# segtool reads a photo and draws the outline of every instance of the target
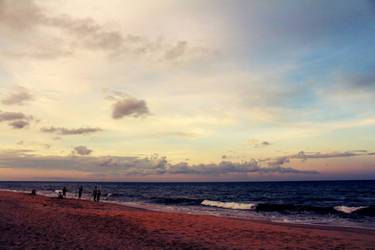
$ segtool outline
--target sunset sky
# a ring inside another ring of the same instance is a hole
[[[191,0],[187,1],[171,0],[139,1],[117,0],[98,1],[90,0],[0,0],[0,180],[163,181],[253,181],[288,180],[375,179],[375,1],[368,0],[253,0]]]

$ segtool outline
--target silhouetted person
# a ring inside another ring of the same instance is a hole
[[[78,198],[80,199],[82,195],[83,189],[83,187],[81,186],[79,187]]]
[[[64,197],[62,192],[60,190],[58,193],[58,199],[63,199]]]
[[[36,191],[37,190],[33,189],[32,188],[31,195],[36,195]]]
[[[93,191],[93,195],[94,201],[97,201],[97,198],[98,190],[96,185]]]
[[[65,199],[66,195],[67,190],[65,186],[64,186],[63,191],[63,195]]]
[[[99,202],[100,200],[101,192],[99,188],[97,191],[97,197],[96,201]]]

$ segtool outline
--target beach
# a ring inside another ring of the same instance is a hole
[[[309,249],[313,248],[324,249],[375,249],[375,230],[361,229],[355,228],[301,225],[263,221],[237,219],[213,216],[157,212],[128,207],[111,203],[72,199],[62,199],[14,192],[0,191],[0,249],[48,249],[52,248],[65,249],[182,249],[190,248],[195,249],[278,249],[282,248],[295,249]]]

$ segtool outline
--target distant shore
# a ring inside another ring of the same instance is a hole
[[[321,249],[342,248],[349,249],[354,248],[369,249],[375,249],[375,230],[353,228],[300,225],[236,219],[211,216],[156,212],[122,206],[115,204],[73,199],[60,199],[14,192],[0,191],[0,246],[6,249],[33,248],[40,249],[58,248],[71,249],[138,249],[142,248],[157,249],[207,248],[212,249],[246,249],[317,248]]]

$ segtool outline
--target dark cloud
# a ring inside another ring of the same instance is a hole
[[[21,129],[25,127],[29,126],[29,122],[27,121],[20,120],[18,121],[14,121],[9,123],[8,125],[14,128],[15,129]]]
[[[254,139],[250,139],[248,143],[250,143],[248,144],[255,147],[268,146],[272,144],[266,141],[263,141]]]
[[[28,116],[20,112],[4,112],[0,111],[0,122],[6,121],[21,120],[32,120],[33,118],[32,116]]]
[[[102,131],[102,129],[100,128],[90,128],[90,127],[74,129],[69,129],[61,127],[54,127],[52,126],[48,128],[46,127],[40,128],[41,132],[48,133],[55,133],[61,135],[82,135],[94,133]]]
[[[300,159],[304,161],[308,159],[318,159],[333,158],[354,157],[359,156],[374,155],[375,153],[370,153],[369,154],[367,150],[351,150],[353,151],[339,152],[324,153],[316,152],[312,152],[306,153],[303,151],[298,152],[297,154],[293,155],[282,156],[274,158],[267,158],[258,160],[258,162],[262,162],[266,163],[269,167],[278,167],[290,162],[291,159]]]
[[[302,159],[302,160],[311,159],[331,158],[349,157],[358,156],[364,155],[363,152],[358,152],[358,150],[354,151],[342,152],[324,153],[319,153],[321,152],[313,153],[305,153],[304,151],[300,151],[300,152],[293,156],[291,156],[291,158]]]
[[[155,158],[131,158],[111,157],[97,158],[97,164],[102,167],[110,168],[121,169],[128,175],[159,175],[163,174],[192,175],[212,175],[219,176],[228,174],[249,173],[288,173],[311,174],[316,174],[316,171],[304,171],[280,166],[262,167],[254,160],[239,163],[228,161],[223,161],[217,164],[216,163],[208,164],[200,164],[192,165],[186,162],[182,162],[175,164],[169,163],[165,157]]]
[[[119,119],[125,116],[129,116],[136,117],[144,116],[150,114],[150,113],[147,106],[145,101],[144,100],[140,100],[133,98],[126,98],[128,99],[121,100],[117,102],[113,105],[113,109],[112,118],[115,119]]]
[[[2,100],[1,102],[6,105],[23,105],[25,102],[33,100],[33,96],[31,95],[27,89],[21,87],[16,89],[3,99]]]
[[[269,159],[267,162],[268,166],[273,167],[278,167],[286,163],[289,163],[290,161],[289,157],[280,157],[273,159]]]
[[[353,151],[342,152],[322,153],[318,152],[306,153],[303,151],[298,152],[297,154],[293,155],[282,156],[274,158],[269,158],[259,159],[258,162],[267,164],[271,169],[277,169],[288,163],[293,159],[302,159],[300,160],[305,161],[308,159],[317,159],[336,158],[351,157],[362,156],[371,155],[375,155],[375,153],[370,153],[369,154],[367,150],[351,150]]]
[[[29,115],[25,115],[24,113],[18,112],[2,112],[0,109],[0,122],[9,121],[8,125],[15,129],[21,129],[26,127],[29,126],[30,122],[31,121],[35,119],[33,117]]]
[[[79,155],[88,155],[93,151],[89,149],[85,146],[78,146],[74,148],[73,153],[75,153]]]
[[[97,174],[109,174],[117,177],[122,176],[177,175],[194,175],[217,176],[225,176],[233,174],[246,176],[248,173],[273,174],[316,174],[319,172],[313,171],[307,171],[286,167],[279,166],[263,167],[255,160],[244,162],[221,161],[220,163],[202,164],[190,164],[186,162],[182,162],[175,164],[169,162],[166,157],[162,157],[154,156],[142,158],[138,157],[129,157],[107,156],[102,157],[78,156],[73,155],[69,156],[51,156],[29,155],[29,152],[17,151],[9,151],[7,152],[0,152],[0,169],[11,166],[14,168],[27,168],[50,169],[73,170],[89,172]]]

